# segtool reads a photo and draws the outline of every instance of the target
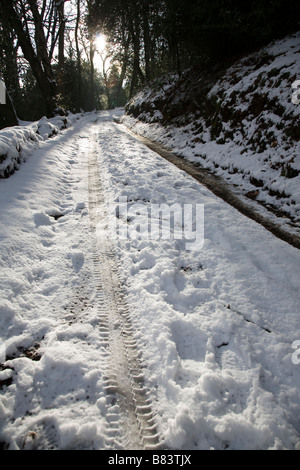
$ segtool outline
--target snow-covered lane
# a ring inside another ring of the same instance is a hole
[[[48,141],[8,180],[0,181],[1,237],[1,283],[0,336],[2,340],[0,417],[2,426],[0,441],[8,443],[11,448],[47,448],[96,449],[113,448],[114,442],[108,431],[113,412],[105,391],[106,356],[99,333],[99,320],[96,313],[97,288],[92,257],[95,241],[90,232],[88,182],[88,159],[92,141],[97,153],[101,183],[110,219],[111,236],[119,261],[119,274],[125,287],[135,338],[143,359],[146,380],[156,417],[157,427],[167,447],[177,449],[246,449],[299,448],[300,368],[297,352],[292,343],[300,339],[299,307],[300,303],[300,255],[298,250],[277,239],[259,225],[245,217],[216,197],[193,179],[134,139],[123,127],[113,122],[114,112],[102,112],[98,116],[88,115],[70,129]],[[185,239],[157,238],[139,234],[140,212],[161,204],[172,206],[204,205],[204,244],[188,251]],[[121,210],[120,200],[128,200],[128,213]],[[106,228],[98,226],[99,237]]]
[[[277,239],[256,223],[248,219],[213,195],[194,180],[140,144],[121,127],[113,131],[109,122],[99,129],[99,148],[106,168],[103,178],[109,203],[117,204],[121,197],[129,201],[129,206],[138,203],[149,208],[153,204],[205,204],[205,242],[201,250],[186,251],[184,240],[154,240],[151,235],[142,237],[134,236],[140,217],[131,212],[125,223],[131,226],[131,239],[118,241],[124,280],[128,287],[130,303],[147,368],[148,378],[159,419],[160,429],[170,447],[184,449],[230,448],[234,449],[257,448],[293,448],[299,444],[299,370],[293,345],[300,335],[299,303],[300,256],[298,250]],[[120,220],[120,229],[124,229],[124,223]]]

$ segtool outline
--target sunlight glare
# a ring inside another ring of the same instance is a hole
[[[94,44],[96,53],[94,57],[94,64],[96,68],[101,73],[107,73],[110,67],[111,61],[108,53],[107,44],[107,39],[105,35],[103,34],[97,34],[95,38]]]
[[[96,37],[96,48],[99,54],[101,54],[105,52],[106,46],[106,37],[102,34],[98,34]]]

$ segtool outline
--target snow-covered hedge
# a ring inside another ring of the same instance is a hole
[[[40,121],[33,123],[29,123],[14,127],[10,127],[0,130],[0,178],[7,178],[17,170],[22,162],[24,162],[40,144],[40,142],[45,140],[55,135],[61,130],[71,126],[73,120],[77,118],[76,115],[71,115],[67,117],[61,116],[48,119],[44,116]]]

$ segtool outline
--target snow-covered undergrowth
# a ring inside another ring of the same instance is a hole
[[[297,91],[292,87],[300,78],[299,66],[300,58],[300,34],[298,33],[288,38],[275,42],[264,49],[242,59],[226,70],[210,72],[195,70],[188,71],[181,77],[174,76],[166,78],[164,82],[142,91],[130,101],[126,108],[124,123],[137,133],[156,141],[180,155],[197,163],[223,177],[232,185],[235,191],[279,210],[299,225],[300,215],[300,104],[296,104],[297,96],[293,97]]]
[[[22,162],[24,162],[31,155],[33,151],[39,147],[40,142],[52,137],[54,135],[58,134],[59,131],[72,125],[72,122],[77,119],[79,115],[72,115],[72,114],[67,117],[59,116],[49,119],[45,117],[34,123],[20,123],[20,126],[4,128],[5,129],[0,130],[0,178],[7,178],[17,170]]]

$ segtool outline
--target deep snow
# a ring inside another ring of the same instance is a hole
[[[190,177],[135,140],[124,127],[116,124],[112,118],[122,110],[111,112],[91,113],[50,139],[44,140],[15,174],[6,180],[0,180],[1,240],[0,260],[1,274],[0,335],[1,339],[0,402],[1,440],[10,448],[113,449],[118,445],[109,438],[109,417],[113,411],[105,390],[104,372],[106,361],[100,338],[96,307],[96,286],[92,258],[93,239],[89,223],[87,163],[89,152],[96,151],[109,218],[107,227],[98,227],[99,233],[105,231],[114,241],[136,338],[144,362],[146,383],[149,389],[158,428],[166,449],[300,449],[300,357],[298,353],[300,336],[300,257],[299,250],[277,239],[262,227],[239,213]],[[139,234],[140,212],[163,202],[166,206],[204,205],[204,244],[188,251],[185,239],[157,238]],[[119,203],[121,198],[127,199],[129,212],[124,219]],[[120,237],[127,229],[131,238]]]

